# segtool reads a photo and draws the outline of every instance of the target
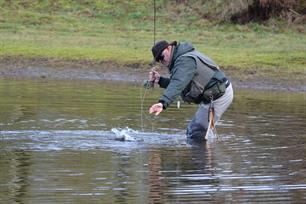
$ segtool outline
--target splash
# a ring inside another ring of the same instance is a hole
[[[123,141],[136,141],[136,139],[131,135],[135,134],[139,133],[138,132],[127,127],[125,128],[112,128],[111,130],[114,134],[115,132],[116,138],[114,139],[118,140]]]

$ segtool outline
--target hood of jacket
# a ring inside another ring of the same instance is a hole
[[[176,46],[174,48],[172,57],[171,62],[169,65],[169,70],[170,72],[174,65],[174,63],[179,56],[180,58],[180,56],[192,51],[196,49],[194,47],[191,43],[183,42],[181,43],[180,43]]]

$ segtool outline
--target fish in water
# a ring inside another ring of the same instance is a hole
[[[111,131],[116,134],[115,140],[122,141],[136,141],[136,139],[132,136],[133,132],[134,134],[137,133],[137,132],[127,127],[123,129],[117,128],[112,128]]]

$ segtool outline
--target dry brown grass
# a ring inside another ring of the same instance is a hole
[[[195,13],[203,18],[204,18],[222,21],[231,21],[236,23],[240,23],[244,24],[250,22],[263,22],[268,20],[271,18],[277,18],[285,20],[289,23],[305,23],[306,7],[306,0],[233,0],[213,1],[203,0],[199,1],[192,0],[188,1],[182,0],[170,0],[167,5],[167,10],[174,13],[170,15],[184,15],[189,16]]]

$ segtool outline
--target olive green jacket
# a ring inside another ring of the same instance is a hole
[[[160,77],[159,83],[160,87],[165,88],[165,90],[159,101],[163,104],[163,108],[166,109],[178,96],[182,94],[184,90],[190,83],[193,79],[197,72],[197,64],[195,59],[191,56],[186,54],[194,51],[196,49],[189,43],[181,43],[173,47],[172,57],[168,66],[170,74],[170,78]],[[218,70],[218,66],[213,63],[208,57],[204,56],[206,58],[205,60],[208,64],[217,68]]]

